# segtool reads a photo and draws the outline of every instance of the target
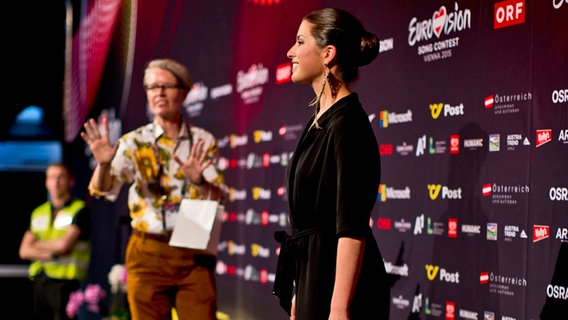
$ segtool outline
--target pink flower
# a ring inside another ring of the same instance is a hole
[[[80,289],[70,294],[68,302],[66,308],[66,313],[69,318],[73,318],[77,315],[80,308],[83,303],[87,303],[87,309],[94,313],[99,313],[100,310],[99,303],[105,296],[106,294],[100,286],[96,284],[88,284],[85,289],[84,292]]]
[[[84,301],[90,304],[98,304],[99,301],[104,298],[106,294],[98,284],[90,284],[85,288],[84,295]]]
[[[76,291],[71,293],[69,299],[68,303],[66,307],[66,312],[69,318],[74,318],[77,314],[80,307],[83,303],[84,301],[84,297],[83,293],[80,289]]]

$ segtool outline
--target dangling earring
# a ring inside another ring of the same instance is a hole
[[[309,106],[315,106],[314,111],[314,119],[315,127],[319,129],[319,125],[317,121],[317,115],[319,111],[319,103],[322,95],[324,91],[327,80],[330,70],[327,65],[328,64],[324,63],[323,70],[323,78],[322,85],[321,89],[319,93],[309,104]]]
[[[323,69],[323,77],[322,86],[320,92],[309,104],[309,106],[313,106],[319,103],[327,82],[328,75],[330,71],[327,65],[328,64],[324,64]]]

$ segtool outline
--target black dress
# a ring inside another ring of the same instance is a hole
[[[296,320],[311,320],[328,319],[334,284],[338,238],[343,237],[365,237],[366,243],[362,265],[350,310],[351,319],[388,319],[390,300],[390,287],[387,281],[383,260],[369,224],[371,212],[376,201],[380,179],[380,163],[379,148],[367,115],[360,103],[357,94],[353,93],[338,101],[318,119],[320,128],[310,127],[313,119],[309,122],[300,139],[287,171],[289,204],[292,233],[290,240],[294,245],[296,297]]]

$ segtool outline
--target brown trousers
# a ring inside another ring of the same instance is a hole
[[[215,279],[215,257],[201,254],[197,251],[189,249],[173,247],[165,242],[136,235],[132,235],[129,240],[126,253],[127,285],[127,294],[132,320],[171,320],[171,308],[175,306],[179,320],[216,320],[217,298]]]

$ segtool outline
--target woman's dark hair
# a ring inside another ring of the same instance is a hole
[[[342,74],[344,82],[348,84],[354,82],[358,77],[358,68],[368,64],[376,58],[379,52],[379,41],[376,35],[365,30],[365,29],[359,20],[349,12],[340,9],[332,8],[324,8],[312,12],[302,18],[311,24],[311,33],[319,47],[323,47],[327,45],[332,45],[336,47],[337,51],[336,57],[339,69]]]

